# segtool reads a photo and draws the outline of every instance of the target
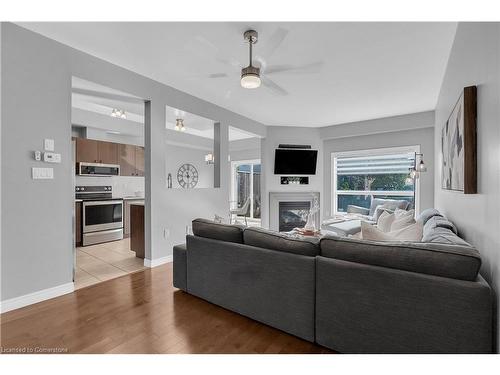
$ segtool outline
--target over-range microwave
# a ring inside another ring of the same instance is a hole
[[[77,163],[77,175],[86,176],[120,176],[120,166],[112,164],[91,163],[85,162]]]

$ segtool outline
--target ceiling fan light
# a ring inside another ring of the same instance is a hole
[[[260,72],[260,68],[257,68],[251,65],[247,67],[242,69],[241,76],[241,86],[244,88],[250,89],[257,88],[261,85]]]
[[[261,83],[261,78],[257,75],[249,74],[245,74],[247,75],[242,75],[241,80],[241,86],[244,88],[251,89],[260,87]]]

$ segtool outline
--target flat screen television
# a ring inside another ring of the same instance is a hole
[[[274,174],[289,175],[314,175],[316,172],[317,154],[317,150],[303,149],[276,149],[275,154]]]

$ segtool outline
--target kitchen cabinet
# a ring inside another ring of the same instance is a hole
[[[144,225],[145,227],[144,216],[144,204],[133,203],[135,204],[131,204],[131,214],[130,212],[131,220],[131,230],[130,249],[136,253],[136,257],[144,259],[145,255],[145,232]]]
[[[83,162],[109,164],[120,165],[120,175],[125,176],[144,176],[145,166],[144,157],[144,147],[133,145],[108,142],[82,138],[76,138],[76,163]]]
[[[118,165],[119,163],[119,158],[118,154],[120,145],[116,143],[108,142],[98,141],[98,157],[99,163],[107,164],[111,164]]]
[[[135,150],[135,160],[136,176],[144,176],[145,165],[144,158],[144,148],[136,145]]]
[[[96,163],[98,159],[98,141],[90,139],[80,138],[76,138],[76,162],[85,162]]]
[[[120,174],[123,176],[144,176],[144,149],[143,147],[125,144],[120,144],[119,149],[119,154]]]
[[[115,143],[82,138],[76,138],[76,162],[88,162],[92,163],[115,164],[119,164],[119,144]]]
[[[75,202],[75,226],[74,230],[75,236],[75,240],[76,246],[81,246],[82,240],[82,202]]]
[[[131,219],[130,212],[132,203],[133,204],[144,204],[144,199],[125,199],[124,202],[124,237],[129,237],[131,232]]]

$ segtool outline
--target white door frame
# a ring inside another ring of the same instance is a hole
[[[251,165],[250,176],[250,199],[251,197],[250,204],[250,218],[253,218],[254,212],[253,185],[253,166],[256,164],[261,164],[261,159],[251,159],[249,160],[243,160],[231,161],[231,201],[233,202],[237,200],[236,183],[236,167],[239,165],[243,165],[247,164]]]

